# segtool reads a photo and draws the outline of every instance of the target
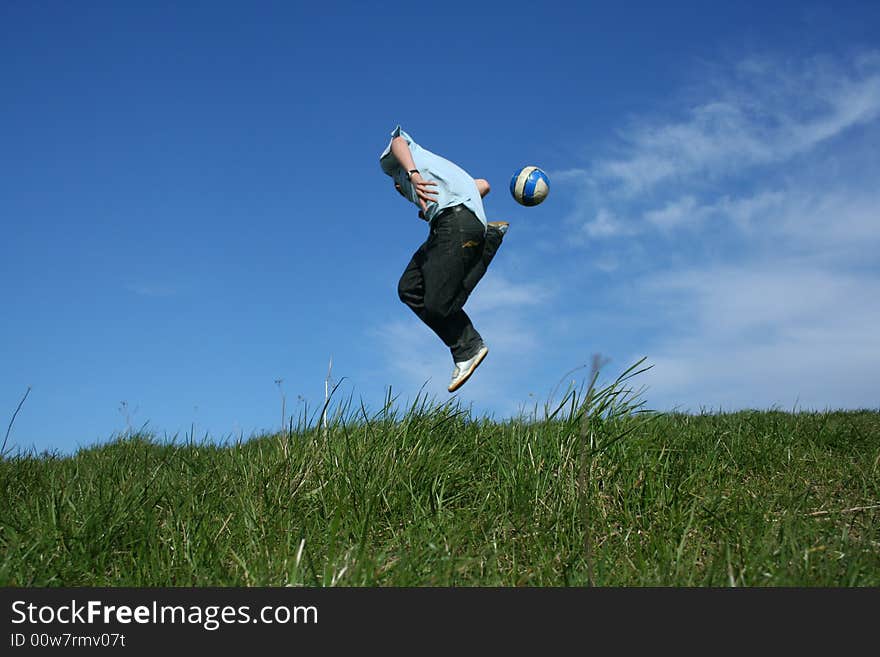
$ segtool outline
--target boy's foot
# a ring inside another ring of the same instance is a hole
[[[489,222],[488,225],[489,227],[493,227],[500,231],[502,235],[505,235],[509,227],[509,222],[503,221],[496,221],[494,222]]]
[[[479,365],[488,353],[488,348],[484,343],[480,348],[476,355],[465,361],[455,363],[455,368],[452,375],[452,379],[448,387],[450,393],[455,391],[464,384]]]

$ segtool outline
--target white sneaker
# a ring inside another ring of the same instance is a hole
[[[475,356],[463,362],[456,362],[451,381],[448,387],[450,393],[455,391],[463,385],[484,359],[488,353],[488,347],[484,344],[479,350]]]

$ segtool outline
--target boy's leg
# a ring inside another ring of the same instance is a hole
[[[433,330],[450,349],[456,363],[474,356],[482,344],[482,339],[462,307],[467,299],[468,293],[463,284],[466,277],[480,262],[484,252],[483,228],[478,219],[469,212],[462,212],[441,219],[432,226],[430,238],[414,255],[400,279],[398,290],[401,300],[413,310],[421,320]]]
[[[499,228],[490,224],[487,228],[481,258],[467,274],[464,280],[463,287],[468,295],[471,293],[486,272],[489,265],[496,254],[502,242],[504,234]]]

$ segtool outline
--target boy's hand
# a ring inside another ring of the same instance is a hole
[[[410,181],[418,197],[422,212],[426,212],[428,202],[433,202],[437,200],[436,191],[430,188],[438,186],[436,182],[425,180],[418,171],[410,175]]]

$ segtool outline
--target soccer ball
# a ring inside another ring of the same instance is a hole
[[[549,180],[544,171],[535,166],[524,166],[515,172],[510,183],[510,190],[513,197],[519,204],[526,206],[535,206],[544,201],[549,192]]]

